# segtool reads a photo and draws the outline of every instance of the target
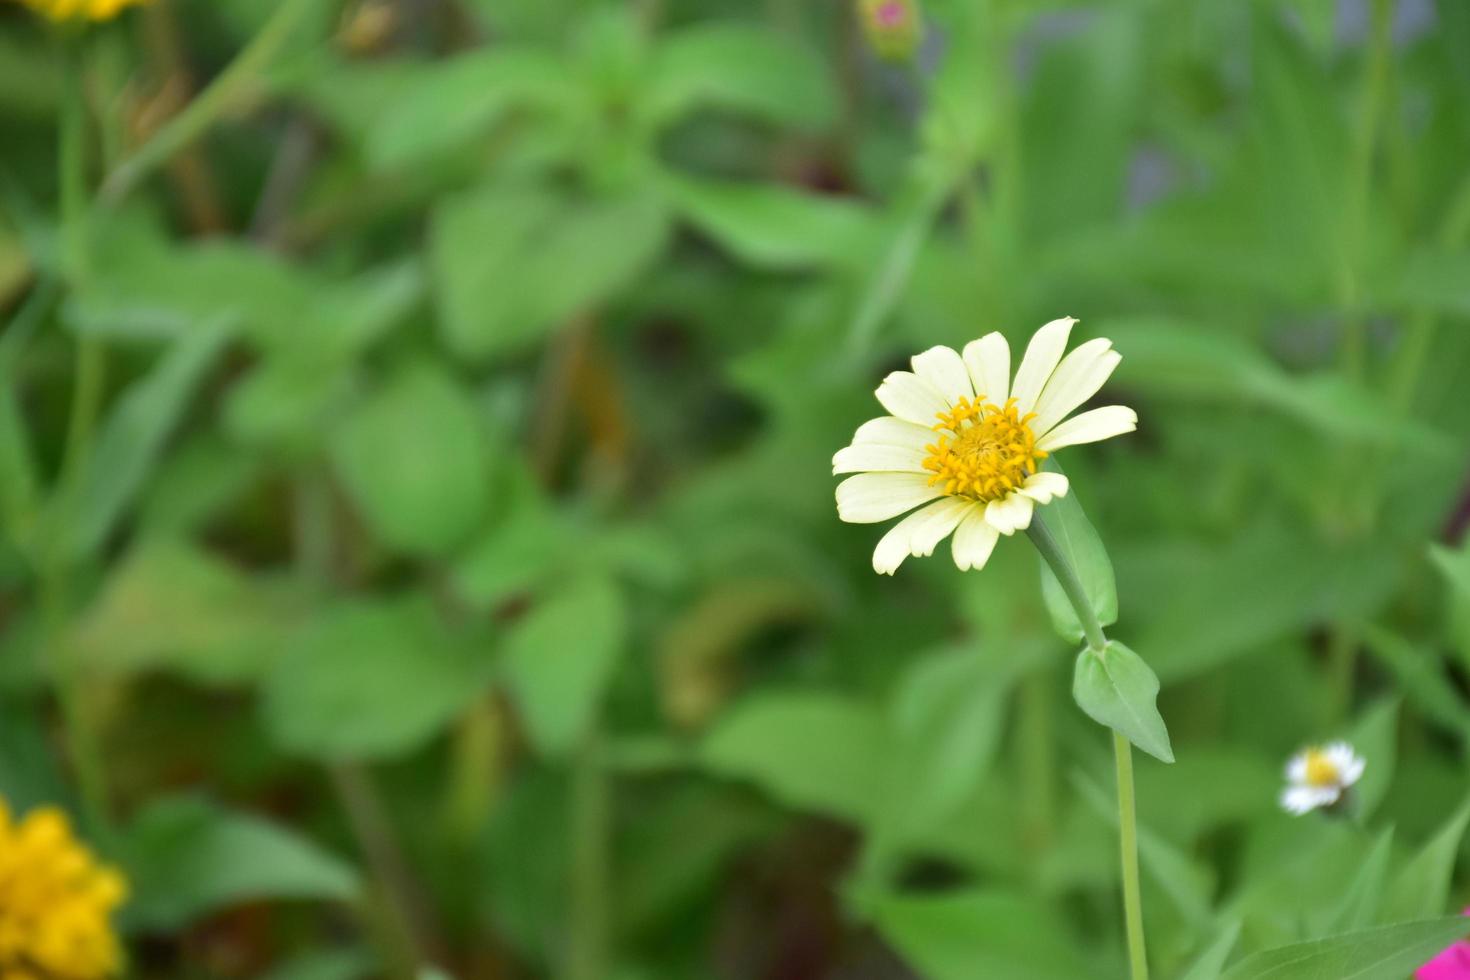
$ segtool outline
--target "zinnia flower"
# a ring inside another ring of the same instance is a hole
[[[0,978],[6,980],[100,980],[118,973],[121,963],[121,949],[109,921],[110,914],[125,898],[126,886],[118,871],[99,863],[88,849],[75,839],[65,815],[54,806],[34,809],[16,824],[6,806],[0,800]]]
[[[953,557],[960,570],[983,567],[999,537],[1029,528],[1034,508],[1068,493],[1068,481],[1062,474],[1039,470],[1039,463],[1059,448],[1106,439],[1135,430],[1138,417],[1132,409],[1115,404],[1067,417],[1099,390],[1121,359],[1106,339],[1090,340],[1063,357],[1074,318],[1052,320],[1035,333],[1012,382],[1009,345],[1000,333],[991,333],[966,345],[962,354],[940,345],[912,358],[913,372],[893,371],[876,390],[877,399],[891,414],[861,425],[849,446],[834,455],[833,474],[855,473],[835,489],[840,519],[855,523],[879,523],[928,503],[899,522],[879,541],[872,560],[876,572],[892,575],[908,555],[931,555],[938,544],[953,532]]]
[[[101,21],[113,18],[125,7],[144,3],[148,0],[20,0],[24,5],[54,21],[81,20]]]
[[[1287,787],[1282,793],[1280,802],[1283,808],[1292,814],[1300,815],[1317,808],[1330,806],[1338,801],[1346,790],[1360,779],[1365,769],[1365,760],[1358,756],[1349,744],[1339,741],[1320,747],[1310,747],[1292,756],[1286,768]]]

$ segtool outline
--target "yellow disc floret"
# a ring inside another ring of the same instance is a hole
[[[1311,748],[1305,752],[1305,781],[1308,785],[1319,788],[1335,786],[1341,781],[1341,774],[1338,766],[1326,752],[1317,748]]]
[[[0,979],[43,977],[49,980],[101,980],[119,973],[122,952],[110,922],[110,914],[126,897],[126,884],[118,872],[100,862],[75,838],[65,815],[54,806],[34,809],[18,822],[13,822],[4,802],[0,800]]]
[[[85,20],[100,21],[110,19],[118,14],[123,8],[148,2],[148,0],[20,0],[25,5],[54,21]]]
[[[931,474],[929,484],[942,486],[945,494],[968,497],[983,502],[1002,498],[1023,484],[1047,453],[1036,448],[1034,434],[1029,425],[1035,414],[1020,416],[1013,398],[1000,407],[981,398],[972,401],[962,396],[949,412],[938,413],[939,423],[932,427],[941,434],[936,443],[925,447],[929,454],[922,464]]]

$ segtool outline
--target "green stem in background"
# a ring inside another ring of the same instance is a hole
[[[360,764],[344,762],[329,766],[328,772],[353,831],[382,890],[381,942],[393,965],[395,975],[411,980],[417,976],[420,965],[426,962],[422,938],[427,932],[427,926],[416,914],[415,904],[409,899],[411,877],[398,846],[385,808],[368,772]]]
[[[45,537],[38,562],[41,615],[40,642],[50,664],[89,829],[104,842],[110,835],[108,796],[99,742],[85,707],[80,669],[63,644],[70,597],[67,530],[72,526],[79,482],[87,464],[104,382],[104,351],[98,339],[84,336],[78,339],[66,444],[49,516],[51,530]],[[82,37],[73,35],[62,38],[63,86],[58,149],[58,173],[64,278],[73,290],[86,278],[89,266],[86,172],[86,111],[83,88]]]
[[[572,926],[571,947],[564,973],[566,980],[604,980],[608,964],[609,912],[610,790],[601,737],[594,720],[594,729],[588,734],[574,762],[572,793]]]
[[[1359,121],[1355,134],[1349,166],[1343,240],[1338,271],[1338,301],[1347,320],[1342,362],[1350,378],[1362,378],[1366,359],[1366,324],[1362,316],[1359,279],[1364,261],[1368,207],[1372,186],[1374,156],[1387,93],[1391,48],[1392,0],[1373,0],[1371,33]]]
[[[1056,764],[1055,747],[1053,736],[1053,685],[1056,679],[1054,670],[1049,665],[1031,672],[1022,680],[1018,710],[1021,798],[1025,844],[1033,854],[1042,854],[1050,844],[1055,817],[1054,792]]]
[[[1123,890],[1126,934],[1132,980],[1147,980],[1148,970],[1142,911],[1137,845],[1137,823],[1130,741],[1114,730],[1113,737],[1119,809],[1120,855]],[[1079,619],[1090,651],[1099,657],[1105,652],[1107,640],[1084,586],[1044,521],[1036,516],[1028,530],[1029,537],[1056,577]]]
[[[109,174],[102,187],[101,196],[108,203],[116,203],[143,179],[206,131],[215,121],[252,97],[254,87],[260,83],[265,70],[277,56],[303,18],[321,0],[288,0],[280,5],[254,38],[216,78],[181,112],[166,123]]]
[[[1116,731],[1112,732],[1118,792],[1121,868],[1125,911],[1125,924],[1132,980],[1148,980],[1148,970],[1143,922],[1137,844],[1137,828],[1131,746],[1128,740]]]

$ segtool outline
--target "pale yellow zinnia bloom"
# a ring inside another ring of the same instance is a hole
[[[118,871],[101,863],[75,837],[65,815],[56,807],[38,807],[16,823],[4,802],[0,800],[0,980],[101,980],[118,974],[123,956],[109,917],[126,897],[126,884]]]
[[[1034,335],[1012,380],[1009,344],[996,332],[967,344],[962,353],[939,345],[912,358],[913,372],[893,371],[876,391],[877,400],[892,414],[869,421],[858,429],[851,444],[834,455],[833,474],[855,473],[835,489],[839,517],[853,523],[879,523],[920,507],[887,532],[873,554],[875,571],[892,575],[908,555],[928,556],[953,532],[953,557],[960,570],[983,567],[999,537],[1029,528],[1034,509],[1068,493],[1068,480],[1061,474],[1040,469],[1040,462],[1059,448],[1102,440],[1135,430],[1138,416],[1131,408],[1114,404],[1068,417],[1099,390],[1121,360],[1107,339],[1090,340],[1063,356],[1074,319],[1064,318],[1048,322]]]
[[[24,5],[54,21],[82,20],[99,21],[109,20],[117,15],[125,7],[144,4],[149,0],[18,0]]]

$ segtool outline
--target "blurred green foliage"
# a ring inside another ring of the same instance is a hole
[[[1470,8],[1457,0],[930,1],[912,62],[884,62],[865,45],[858,3],[540,0],[158,0],[85,37],[87,262],[73,265],[56,170],[64,43],[15,5],[0,22],[0,796],[84,807],[88,740],[102,764],[89,832],[135,885],[124,922],[137,976],[324,979],[413,974],[427,962],[462,978],[1114,978],[1124,972],[1107,738],[1069,702],[1068,613],[1028,547],[1010,541],[983,572],[958,574],[942,552],[880,579],[867,559],[878,534],[836,521],[828,460],[875,407],[870,391],[911,353],[1001,329],[1016,345],[1043,321],[1069,313],[1124,354],[1110,394],[1140,411],[1139,433],[1068,456],[1074,493],[1053,508],[1085,507],[1116,567],[1117,637],[1157,671],[1176,764],[1138,761],[1145,911],[1155,974],[1167,978],[1397,978],[1461,935],[1470,657],[1470,398]],[[1368,760],[1349,815],[1279,813],[1280,766],[1299,744],[1347,736]]]

